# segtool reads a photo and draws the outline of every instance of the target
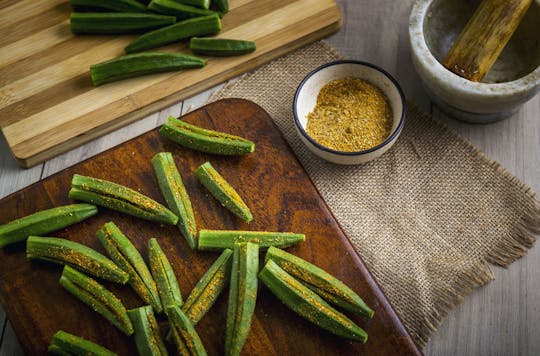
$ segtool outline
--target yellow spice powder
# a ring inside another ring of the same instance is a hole
[[[365,150],[376,146],[384,141],[389,136],[392,126],[392,110],[385,95],[379,88],[367,81],[355,78],[344,78],[329,82],[320,90],[315,108],[308,116],[306,131],[315,141],[322,145],[335,150],[349,152]]]

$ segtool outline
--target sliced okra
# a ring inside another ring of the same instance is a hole
[[[142,356],[163,356],[168,355],[168,353],[161,337],[159,327],[151,306],[150,305],[129,310],[128,315],[132,322],[134,329],[134,337],[138,352]]]
[[[213,2],[215,5],[218,11],[223,14],[227,13],[229,11],[229,7],[228,0],[213,0]]]
[[[172,0],[152,0],[148,6],[148,9],[155,12],[168,15],[176,16],[177,20],[181,20],[185,19],[194,18],[216,14],[216,12],[204,8],[200,8],[184,4],[178,1]]]
[[[135,0],[70,0],[70,5],[75,8],[81,7],[86,8],[98,8],[116,11],[129,13],[144,12],[146,11],[146,6],[139,2]]]
[[[93,310],[101,315],[121,331],[127,335],[131,335],[133,331],[132,323],[128,317],[126,309],[120,300],[111,292],[95,280],[74,269],[69,266],[65,266],[59,282],[66,290],[93,309]]]
[[[155,238],[151,238],[148,242],[149,259],[150,269],[153,276],[156,282],[159,295],[161,299],[161,303],[165,311],[168,306],[176,305],[181,306],[183,303],[182,297],[174,271],[168,259]]]
[[[140,13],[126,13],[114,12],[110,13],[96,12],[72,12],[70,16],[70,24],[71,32],[75,34],[116,34],[139,33],[174,24],[176,20],[174,16],[167,16],[154,14]]]
[[[220,256],[212,265],[199,281],[193,289],[182,307],[184,313],[189,318],[193,325],[196,325],[199,321],[208,311],[214,304],[220,294],[230,280],[230,273],[232,261],[231,257],[233,253],[231,249],[225,249]]]
[[[53,336],[48,351],[54,354],[84,356],[116,356],[117,354],[102,346],[78,336],[59,330]],[[58,350],[63,353],[58,353],[57,349]]]
[[[248,336],[255,307],[257,292],[258,257],[259,249],[257,244],[248,243],[234,244],[228,305],[226,327],[225,355],[239,355],[243,347]]]
[[[224,207],[248,223],[253,220],[252,213],[241,197],[237,192],[214,168],[209,162],[205,162],[195,170],[195,173],[201,183]]]
[[[232,249],[235,243],[250,242],[258,245],[260,249],[265,249],[271,246],[282,247],[287,247],[305,241],[305,235],[296,233],[284,232],[251,231],[229,230],[206,230],[204,229],[199,231],[199,239],[198,250],[218,250],[227,248]]]
[[[144,219],[161,222],[173,225],[177,223],[178,217],[171,211],[152,199],[136,191],[116,183],[104,180],[75,174],[72,180],[72,187],[68,194],[70,198],[84,201],[115,210]]]
[[[146,303],[151,305],[157,313],[161,313],[162,307],[155,282],[148,268],[139,252],[128,239],[113,222],[108,222],[97,232],[97,236],[111,259],[121,268],[130,275],[128,282],[133,289],[141,298]]]
[[[295,278],[286,272],[273,261],[269,260],[259,274],[261,280],[284,304],[304,318],[324,329],[336,335],[349,339],[365,343],[368,337],[367,333],[351,320],[328,304],[318,295]]]
[[[306,261],[301,258],[274,247],[270,247],[266,253],[265,262],[272,260],[285,271],[290,274],[311,289],[328,302],[353,313],[370,318],[374,316],[374,311],[366,305],[364,301],[352,290],[342,282],[322,269]]]
[[[192,250],[197,248],[197,231],[195,218],[190,199],[174,161],[172,154],[169,152],[162,152],[155,155],[152,159],[152,163],[157,176],[159,185],[168,206],[179,218],[177,225]]]
[[[171,330],[175,344],[177,345],[178,354],[182,355],[205,356],[207,353],[202,342],[193,325],[191,322],[183,312],[180,307],[176,305],[167,307],[166,312],[167,315],[171,324]]]
[[[99,278],[122,284],[125,284],[129,280],[129,275],[112,261],[100,253],[86,246],[76,242],[61,238],[30,236],[27,241],[26,255],[28,259],[36,259],[43,260],[59,264],[65,264]]]
[[[61,229],[86,219],[98,213],[96,206],[89,204],[71,204],[73,205],[62,206],[40,211],[35,213],[12,221],[6,224],[0,226],[0,248],[10,244],[25,240],[29,235],[44,235]]]
[[[255,148],[255,144],[251,141],[240,137],[212,130],[202,128],[174,118],[169,117],[167,122],[163,125],[159,131],[162,135],[175,142],[187,148],[208,153],[223,155],[241,155],[253,152]]]
[[[250,53],[256,50],[256,45],[253,41],[218,38],[202,38],[194,37],[190,39],[190,48],[194,54],[200,55],[221,57],[228,56],[236,56]]]

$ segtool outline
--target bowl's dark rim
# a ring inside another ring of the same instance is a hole
[[[404,126],[406,114],[406,103],[404,94],[400,86],[393,76],[383,69],[373,64],[367,62],[356,60],[337,60],[322,65],[310,72],[300,83],[296,91],[293,102],[293,113],[295,124],[301,134],[316,147],[324,151],[334,154],[346,156],[357,156],[371,153],[383,147],[388,144],[397,136],[398,136]],[[300,123],[296,110],[299,94],[305,83],[315,74],[326,67],[343,64],[350,64],[350,63],[363,65],[374,69],[382,73],[391,80],[398,91],[402,102],[402,111],[400,121],[394,131],[380,144],[369,149],[365,150],[351,152],[339,151],[329,148],[320,144],[310,137]]]

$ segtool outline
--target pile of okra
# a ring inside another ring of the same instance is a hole
[[[150,1],[126,0],[69,0],[73,10],[70,17],[70,27],[73,34],[90,35],[112,35],[137,33],[141,35],[125,47],[125,55],[90,66],[90,74],[92,82],[95,86],[127,78],[153,73],[198,68],[206,66],[206,58],[179,53],[159,52],[142,52],[189,39],[189,48],[195,55],[210,56],[232,56],[250,53],[257,48],[253,41],[200,36],[216,35],[222,30],[221,18],[229,11],[228,0],[154,0]]]
[[[224,350],[226,355],[239,355],[248,336],[255,307],[259,280],[286,306],[309,321],[335,335],[363,343],[367,341],[367,333],[343,313],[347,312],[372,319],[374,313],[354,291],[329,273],[305,260],[282,249],[305,241],[305,234],[286,232],[219,230],[198,229],[189,195],[171,153],[159,152],[150,160],[167,207],[133,189],[110,181],[74,174],[68,196],[80,203],[43,210],[0,226],[0,248],[12,244],[26,242],[26,257],[64,265],[58,284],[129,337],[133,338],[140,355],[167,355],[170,349],[181,355],[206,355],[205,348],[195,328],[200,319],[210,310],[221,293],[229,286]],[[192,250],[213,250],[221,253],[184,301],[172,265],[157,239],[152,238],[147,241],[148,265],[130,240],[113,221],[106,223],[95,233],[107,255],[82,244],[66,239],[48,236],[53,232],[98,214],[97,206],[118,211],[141,219],[177,226],[180,234]],[[251,141],[234,135],[207,129],[170,117],[160,130],[161,135],[189,149],[220,155],[243,155],[253,153],[256,145]],[[238,218],[249,223],[255,217],[240,195],[210,163],[206,162],[193,171],[200,182],[219,203]],[[53,336],[48,349],[50,353],[61,355],[115,355],[112,351],[96,343],[60,329]],[[141,307],[127,310],[122,301],[102,284],[101,279],[131,287],[141,301]],[[161,314],[168,319],[170,328],[164,341],[156,317]],[[266,250],[263,266],[259,271],[259,253]]]

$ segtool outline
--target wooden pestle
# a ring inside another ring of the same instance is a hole
[[[451,48],[442,63],[445,67],[456,74],[469,80],[477,82],[481,81],[499,56],[517,27],[533,0],[483,0],[480,4]]]

